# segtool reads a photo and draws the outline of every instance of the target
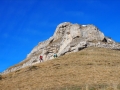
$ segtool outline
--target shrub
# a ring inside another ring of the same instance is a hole
[[[2,80],[2,75],[0,75],[0,80]]]
[[[37,70],[39,68],[36,66],[31,66],[30,65],[29,70]]]

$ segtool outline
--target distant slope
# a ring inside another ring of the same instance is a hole
[[[98,88],[98,90],[117,90],[116,88],[120,89],[119,88],[120,80],[120,51],[107,49],[103,48],[96,48],[90,47],[92,48],[87,48],[75,53],[70,53],[63,56],[61,56],[53,60],[50,60],[33,66],[27,67],[23,69],[18,70],[2,76],[2,80],[0,80],[0,90],[67,90],[69,87],[69,90],[96,90],[90,88]],[[99,89],[102,88],[104,89]],[[112,88],[114,89],[109,89]]]

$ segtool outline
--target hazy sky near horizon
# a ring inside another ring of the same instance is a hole
[[[118,0],[0,0],[0,51],[0,73],[9,67],[14,65],[25,59],[27,55],[38,43],[47,39],[52,36],[58,24],[62,23],[63,22],[68,22],[82,24],[93,24],[99,28],[105,35],[106,36],[110,37],[114,40],[118,42],[120,42],[119,34],[120,26],[120,1]]]

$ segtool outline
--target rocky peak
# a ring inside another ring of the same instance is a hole
[[[104,35],[96,26],[92,25],[87,25],[73,24],[69,22],[65,22],[60,24],[59,24],[56,29],[54,35],[47,40],[43,42],[41,42],[35,47],[33,49],[27,56],[25,60],[24,60],[20,63],[17,65],[10,68],[3,72],[3,73],[7,73],[18,70],[19,69],[23,68],[27,66],[30,66],[34,64],[39,63],[39,56],[42,55],[45,62],[46,61],[52,59],[53,59],[53,54],[55,53],[59,56],[63,55],[67,53],[76,52],[81,50],[82,49],[89,47],[99,47],[115,49],[120,49],[120,44],[117,43],[111,39],[104,36]]]
[[[54,40],[56,40],[62,38],[70,28],[70,27],[72,24],[68,22],[64,22],[64,23],[59,24],[56,29],[54,35],[53,34]]]

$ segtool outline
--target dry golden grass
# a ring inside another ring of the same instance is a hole
[[[0,80],[0,90],[119,90],[120,88],[120,51],[113,50],[102,48],[96,48],[90,47],[92,48],[87,48],[76,53],[71,53],[57,58],[53,60],[51,60],[29,67],[19,70],[16,71],[2,76],[2,80]]]

